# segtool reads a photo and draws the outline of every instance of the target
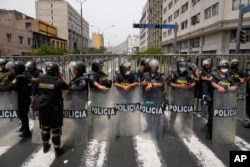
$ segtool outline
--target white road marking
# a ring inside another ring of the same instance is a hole
[[[79,166],[97,167],[101,167],[105,166],[105,163],[107,159],[107,154],[109,147],[109,146],[108,142],[104,142],[103,140],[102,142],[95,140],[93,140],[88,143],[86,150],[85,150],[80,162],[81,162],[81,165]]]
[[[53,162],[55,158],[55,154],[52,148],[51,149],[50,151],[45,154],[44,152],[43,154],[43,150],[42,146],[40,147],[39,147],[32,153],[34,154],[31,154],[21,166],[24,167],[46,167],[50,166]]]
[[[134,146],[136,153],[136,160],[138,164],[139,167],[161,167],[166,166],[166,165],[165,161],[161,158],[161,153],[156,143],[156,141],[151,138],[152,139],[141,137],[143,136],[136,136],[133,138],[134,142]]]
[[[235,145],[240,148],[240,150],[246,151],[250,151],[250,144],[241,138],[237,136],[235,138]]]
[[[0,147],[0,156],[9,150],[11,148],[8,146],[4,147]]]
[[[184,143],[192,154],[196,157],[197,161],[198,164],[203,167],[222,167],[226,166],[209,148],[205,145],[194,135],[192,137],[188,138],[184,138],[182,139]]]

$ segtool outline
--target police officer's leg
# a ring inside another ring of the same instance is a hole
[[[52,143],[53,141],[56,156],[59,156],[64,153],[64,150],[60,147],[61,145],[61,133],[62,135],[61,130],[61,126],[53,128],[52,129]]]
[[[208,117],[207,126],[208,130],[207,128],[206,138],[208,139],[212,139],[212,131],[213,117],[213,104],[214,103],[210,102],[208,104]]]
[[[46,153],[49,151],[50,147],[49,141],[50,137],[50,132],[51,128],[48,124],[46,125],[42,125],[42,133],[41,131],[42,135],[43,148],[43,152]]]
[[[21,135],[20,133],[20,137],[27,137],[31,136],[31,133],[29,127],[29,120],[28,115],[29,109],[29,105],[28,103],[24,103],[21,107],[19,113],[20,111],[20,118],[22,123],[23,131]]]

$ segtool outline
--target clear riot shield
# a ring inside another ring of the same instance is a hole
[[[88,100],[88,95],[87,91],[65,91],[63,92],[64,104],[64,117],[62,129],[62,135],[61,139],[63,144],[65,145],[74,146],[85,144],[88,142],[88,128],[87,113],[86,109]],[[39,121],[35,120],[34,128],[32,138],[32,142],[35,143],[41,144],[42,142],[41,135],[41,131],[39,125]]]
[[[115,87],[114,90],[114,96],[116,97],[115,102],[115,106],[119,120],[119,128],[118,132],[120,136],[132,136],[136,135],[140,133],[140,112],[139,108],[140,104],[140,90],[142,90],[138,87],[133,88],[128,92],[124,92],[124,91],[120,89]]]
[[[164,95],[163,89],[155,88],[154,88],[147,92],[142,91],[142,99],[140,107],[141,114],[141,118],[140,123],[141,121],[141,126],[142,134],[145,134],[145,138],[147,133],[151,135],[149,136],[157,140],[162,140],[163,136],[163,127],[164,123],[163,122],[164,114],[164,110],[162,106]]]
[[[238,119],[243,120],[245,119],[246,113],[246,83],[242,83],[244,84],[240,84],[238,87],[237,92],[237,110],[236,115]]]
[[[116,98],[113,93],[114,92],[114,88],[113,87],[108,90],[108,91],[104,92],[100,90],[95,89],[91,89],[90,93],[91,107],[90,109],[92,114],[92,128],[93,138],[97,140],[106,141],[108,141],[115,140],[117,135],[118,129],[117,127],[118,123],[118,118],[116,115],[116,111],[114,102]]]
[[[193,132],[193,116],[195,100],[194,95],[194,90],[192,89],[187,90],[172,88],[170,88],[169,99],[169,104],[167,107],[167,116],[169,124],[169,132],[176,135],[180,137],[188,137],[192,136]]]
[[[237,92],[231,92],[227,91],[224,93],[220,93],[216,90],[214,91],[213,100],[213,116],[212,137],[212,142],[214,143],[218,143],[231,144],[235,142],[236,128],[236,120],[237,98]]]
[[[18,116],[17,114],[18,110],[18,106],[17,101],[18,103],[17,96],[17,92],[15,91],[9,91],[7,92],[0,92],[0,137],[1,135],[0,142],[0,146],[9,146],[15,144],[15,143],[18,139],[16,132],[17,128],[18,130],[19,122]]]

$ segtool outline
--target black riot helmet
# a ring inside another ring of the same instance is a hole
[[[180,72],[183,72],[188,69],[188,62],[186,58],[184,57],[180,57],[179,59],[178,57],[176,64],[177,62],[177,67]]]
[[[6,65],[8,63],[8,59],[2,58],[0,58],[0,65]]]
[[[55,75],[59,73],[59,65],[57,63],[53,62],[46,62],[45,65],[45,69],[46,73],[51,75]]]
[[[36,68],[36,63],[33,61],[28,61],[28,63],[27,61],[25,65],[27,69],[30,73],[31,72],[34,71]]]
[[[122,63],[120,66],[120,73],[125,74],[128,70],[130,73],[131,69],[131,63],[129,62],[124,62],[126,63]]]
[[[23,63],[20,61],[10,61],[6,64],[5,68],[8,69],[14,69],[15,75],[17,75],[23,73],[25,71],[25,67],[24,63]]]
[[[100,59],[94,59],[92,62],[92,71],[98,72],[98,69],[104,66],[104,61]]]
[[[239,64],[239,60],[237,59],[233,59],[232,58],[230,67],[233,69],[237,69]]]
[[[72,69],[78,70],[77,71],[78,75],[81,75],[86,72],[86,65],[81,61],[73,61],[75,62],[71,62],[69,65],[69,68]]]

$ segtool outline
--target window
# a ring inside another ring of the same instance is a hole
[[[26,29],[31,28],[31,22],[27,22],[26,24],[25,22]]]
[[[180,0],[175,0],[175,4],[176,3]]]
[[[182,13],[185,13],[188,9],[188,2],[186,3],[182,6]]]
[[[167,12],[167,8],[168,7],[164,8],[163,12],[164,12],[165,15]]]
[[[174,18],[177,18],[179,15],[179,9],[175,11],[174,14]]]
[[[19,36],[19,43],[22,44],[23,44],[23,37],[21,36]]]
[[[191,25],[195,25],[199,23],[200,23],[200,13],[197,14],[192,17],[191,18]]]
[[[168,18],[168,19],[169,24],[172,20],[172,16],[171,14]]]
[[[205,19],[208,19],[216,15],[218,15],[219,7],[219,3],[216,4],[206,9],[205,10]]]
[[[172,35],[172,29],[169,29],[168,32],[168,36]]]
[[[198,48],[200,45],[200,38],[194,38],[196,39],[192,39],[191,38],[190,43],[191,48]]]
[[[239,10],[241,5],[247,6],[250,5],[250,0],[233,0],[232,5],[232,10]]]
[[[12,34],[11,33],[7,33],[7,42],[10,43],[12,42]]]
[[[27,40],[28,45],[31,45],[31,39],[29,37]]]
[[[181,28],[182,30],[187,28],[188,26],[188,20],[185,20],[185,21],[181,23]]]
[[[169,6],[169,8],[170,10],[173,6],[173,2],[171,1],[168,6]]]
[[[197,4],[196,3],[200,2],[200,0],[192,0],[192,4],[193,6]]]

